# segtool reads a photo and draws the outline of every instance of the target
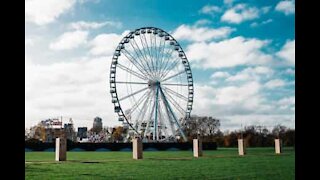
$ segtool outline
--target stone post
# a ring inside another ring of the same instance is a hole
[[[199,157],[203,155],[202,150],[202,141],[199,139],[193,139],[193,153],[194,157]]]
[[[55,147],[56,145],[55,152],[55,160],[58,161],[66,161],[66,155],[67,147],[66,138],[62,136],[63,137],[57,138],[56,137],[56,142]]]
[[[133,159],[143,159],[143,146],[142,142],[140,138],[137,138],[133,139],[133,144],[132,149],[133,147],[132,151],[133,149]]]
[[[243,139],[238,139],[238,151],[240,156],[242,156],[246,154],[245,150],[244,141]]]
[[[282,150],[281,149],[281,143],[280,139],[275,139],[275,152],[276,154],[280,154]]]

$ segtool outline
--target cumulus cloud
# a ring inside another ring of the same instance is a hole
[[[104,125],[111,125],[117,124],[117,116],[113,111],[113,107],[109,93],[109,86],[107,82],[111,57],[98,57],[89,59],[85,58],[81,60],[69,62],[63,62],[52,64],[42,65],[30,63],[26,65],[25,102],[26,108],[25,112],[26,126],[34,125],[41,120],[49,118],[62,116],[67,117],[72,117],[76,126],[85,126],[92,127],[93,117],[100,116],[103,120]]]
[[[290,96],[292,97],[286,97],[279,100],[278,103],[280,105],[285,105],[290,106],[291,105],[295,105],[295,96]]]
[[[291,75],[295,75],[295,69],[287,68],[289,69],[286,69],[285,73]]]
[[[260,23],[254,22],[249,25],[252,27],[257,27],[263,25],[268,24],[274,21],[272,19],[268,19],[268,20],[263,21]]]
[[[259,81],[261,77],[261,76],[266,77],[270,77],[274,72],[273,70],[267,67],[259,66],[253,68],[251,67],[249,67],[237,73],[233,76],[228,77],[226,80],[226,81],[233,82],[238,81],[236,82],[243,81],[247,81],[252,80]]]
[[[271,56],[262,52],[261,48],[265,47],[268,43],[268,41],[263,41],[258,39],[252,38],[246,38],[239,36],[233,38],[217,42],[200,42],[194,43],[188,46],[187,47],[186,53],[191,62],[195,63],[195,66],[206,69],[209,68],[218,68],[233,67],[241,65],[260,64],[264,64],[269,62],[273,59]]]
[[[80,21],[76,22],[70,23],[69,27],[70,29],[79,30],[83,30],[96,29],[100,28],[104,26],[114,27],[116,28],[120,28],[122,27],[122,23],[120,22],[109,21],[99,22],[89,22],[83,21]]]
[[[259,9],[255,7],[250,7],[246,4],[239,4],[229,9],[222,15],[221,20],[221,21],[236,24],[240,24],[241,22],[250,20],[255,19],[259,17]]]
[[[295,126],[294,124],[295,118],[294,114],[252,114],[248,115],[235,115],[225,116],[220,120],[225,123],[221,123],[221,129],[236,130],[238,130],[242,127],[253,125],[256,125],[267,126],[267,128],[271,130],[274,126],[279,124],[284,125],[291,128],[294,128]]]
[[[196,27],[205,25],[213,23],[209,20],[205,19],[203,19],[196,21],[196,22],[194,26]]]
[[[283,80],[279,79],[276,79],[268,81],[265,85],[266,88],[273,89],[279,87],[281,87],[285,85],[285,82]]]
[[[232,5],[235,0],[224,0],[224,2],[223,0],[224,4],[228,5]]]
[[[222,125],[222,129],[239,129],[241,124],[246,125],[255,125],[259,124],[262,125],[273,126],[280,123],[290,127],[294,126],[294,107],[292,102],[294,97],[285,98],[275,101],[271,101],[263,96],[262,91],[264,91],[263,86],[259,82],[253,81],[247,81],[246,83],[239,85],[230,85],[216,88],[206,85],[195,84],[196,91],[193,112],[191,113],[216,117],[221,120]],[[280,106],[289,105],[287,109],[281,109]]]
[[[72,8],[76,1],[74,0],[58,0],[60,1],[54,0],[45,0],[47,1],[41,0],[26,0],[25,5],[25,17],[27,22],[31,22],[36,24],[39,25],[45,25],[53,22],[60,16]]]
[[[230,34],[230,33],[234,31],[234,29],[229,27],[222,27],[214,29],[214,28],[201,27],[184,25],[184,24],[180,26],[173,32],[173,37],[174,37],[179,40],[195,41],[199,42],[204,41],[208,41],[214,39],[219,39],[228,37]]]
[[[281,12],[282,12],[286,15],[294,14],[295,12],[295,5],[294,1],[286,0],[285,1],[281,1],[276,5],[275,10]]]
[[[204,14],[215,15],[213,14],[218,13],[222,11],[221,8],[220,8],[217,6],[211,5],[207,5],[205,6],[199,11],[200,13]]]
[[[215,78],[213,79],[220,78],[225,78],[230,76],[231,75],[227,72],[218,71],[220,72],[216,72],[210,76],[212,77],[210,78]]]
[[[50,49],[55,50],[68,50],[76,48],[86,43],[87,42],[88,32],[86,31],[75,31],[71,32],[67,32],[61,35],[56,41],[51,43],[49,46]]]
[[[295,65],[295,40],[290,40],[288,41],[287,41],[280,51],[276,53],[277,56],[285,60],[291,65]]]
[[[90,49],[89,53],[93,55],[110,55],[114,53],[115,49],[123,37],[129,33],[130,31],[126,30],[128,31],[124,31],[121,35],[113,33],[107,34],[101,34],[97,35],[94,39],[89,42],[89,45]]]

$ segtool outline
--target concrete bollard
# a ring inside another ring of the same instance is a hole
[[[140,138],[136,138],[134,139],[133,140],[133,159],[143,159],[143,146],[142,142]]]
[[[238,151],[240,156],[242,156],[246,154],[245,150],[244,141],[243,139],[238,139]]]
[[[276,154],[280,154],[282,152],[281,145],[281,140],[279,139],[275,139],[275,152]]]
[[[193,139],[193,153],[194,157],[199,157],[203,155],[202,148],[202,141],[199,139]]]
[[[55,152],[55,160],[58,161],[66,161],[66,154],[67,148],[66,139],[64,138],[56,138],[56,143],[55,147],[56,145]]]

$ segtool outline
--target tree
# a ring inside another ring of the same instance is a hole
[[[188,139],[188,141],[192,141],[192,139],[199,137],[200,137],[204,140],[202,141],[213,141],[214,139],[214,134],[219,130],[220,126],[220,120],[210,117],[205,116],[203,117],[195,116],[191,116],[182,126],[183,130]]]
[[[113,140],[116,141],[121,141],[123,140],[123,136],[122,136],[124,132],[124,128],[121,126],[117,126],[119,127],[115,127],[112,133]]]

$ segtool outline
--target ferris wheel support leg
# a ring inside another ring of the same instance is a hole
[[[160,91],[161,94],[164,100],[166,105],[167,105],[167,109],[168,108],[170,113],[171,113],[173,118],[174,118],[176,125],[177,125],[180,132],[185,142],[187,142],[187,139],[184,133],[181,128],[180,124],[179,124],[177,119],[170,106],[167,99],[166,98],[161,88],[162,87],[159,87]]]
[[[159,85],[157,85],[156,95],[156,99],[155,104],[156,102],[155,107],[156,105],[155,109],[155,113],[154,128],[154,136],[153,134],[154,140],[158,140],[159,139],[158,134],[158,129],[157,125],[158,126],[157,122],[158,118],[157,120],[158,116],[158,99],[159,89]]]

